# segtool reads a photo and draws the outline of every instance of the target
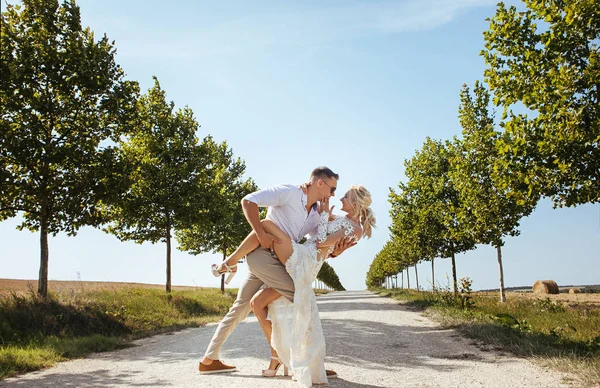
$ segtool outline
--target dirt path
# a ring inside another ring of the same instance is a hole
[[[435,323],[388,298],[382,298],[366,291],[334,292],[318,298],[321,317],[327,343],[326,367],[337,371],[340,378],[330,380],[331,387],[562,387],[560,374],[540,368],[527,361],[490,351],[482,351],[452,330],[443,330]],[[197,365],[215,329],[215,325],[139,340],[136,347],[114,352],[96,354],[88,358],[61,363],[53,368],[0,382],[0,387],[200,387],[204,388],[241,387],[296,387],[289,377],[267,379],[260,376],[260,370],[267,365],[268,348],[255,318],[251,316],[241,323],[227,342],[221,356],[225,361],[238,367],[238,372],[222,375],[198,375]]]

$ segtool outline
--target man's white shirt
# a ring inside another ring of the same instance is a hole
[[[268,207],[266,218],[272,221],[288,235],[292,239],[297,242],[302,239],[305,235],[315,233],[319,220],[319,216],[316,203],[314,204],[308,213],[306,209],[307,196],[299,186],[294,185],[284,184],[257,191],[244,197],[248,201],[255,203],[260,207]]]

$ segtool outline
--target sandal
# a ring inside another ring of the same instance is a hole
[[[219,271],[219,266],[215,265],[214,263],[211,267],[212,272],[215,277],[219,277],[225,273],[229,273],[229,274],[225,280],[225,284],[229,284],[229,283],[232,279],[236,273],[237,271],[233,269],[237,268],[237,264],[234,264],[230,266],[225,262],[221,263],[225,268],[225,270]]]
[[[275,377],[277,373],[279,368],[283,365],[284,369],[283,370],[284,376],[288,376],[289,370],[288,372],[288,367],[286,366],[282,363],[280,358],[276,356],[271,356],[271,359],[274,360],[279,361],[279,362],[275,368],[276,369],[270,369],[262,370],[262,373],[263,377]]]

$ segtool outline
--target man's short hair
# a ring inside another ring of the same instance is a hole
[[[315,177],[320,179],[329,178],[334,178],[339,181],[339,175],[335,173],[330,169],[328,167],[322,166],[314,169],[311,174],[311,178]]]

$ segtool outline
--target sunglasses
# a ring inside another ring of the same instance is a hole
[[[338,187],[333,186],[333,187],[328,184],[328,183],[323,180],[321,181],[330,188],[330,192],[332,196],[335,192],[337,188]]]

